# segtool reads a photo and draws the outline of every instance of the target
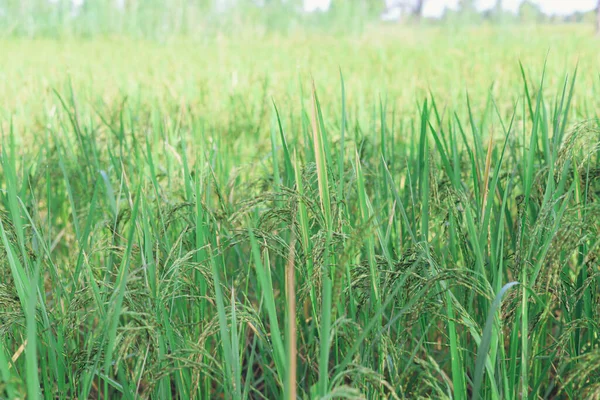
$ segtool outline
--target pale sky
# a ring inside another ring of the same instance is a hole
[[[533,0],[533,2],[539,4],[546,14],[555,14],[564,15],[569,14],[575,11],[588,11],[594,9],[596,5],[596,0]],[[432,17],[441,16],[445,8],[456,8],[459,0],[425,0],[424,10],[423,8],[424,15]],[[304,0],[306,10],[327,9],[331,0]],[[516,11],[523,0],[502,0],[503,7],[508,10]],[[492,8],[495,4],[497,0],[476,0],[477,5],[481,9]]]

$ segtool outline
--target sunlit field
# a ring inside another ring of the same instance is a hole
[[[251,29],[243,34],[199,37],[173,36],[158,41],[123,35],[26,39],[8,36],[0,39],[0,240],[0,398],[55,399],[211,399],[375,399],[390,398],[507,399],[600,398],[600,234],[600,132],[597,119],[600,102],[600,41],[588,25],[452,27],[372,25],[350,34],[308,30],[286,35]]]

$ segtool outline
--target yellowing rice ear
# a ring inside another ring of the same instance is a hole
[[[11,358],[13,364],[17,361],[25,349],[27,345],[27,340],[25,340],[19,347],[16,352],[15,352]],[[9,368],[12,368],[12,365],[9,365]]]

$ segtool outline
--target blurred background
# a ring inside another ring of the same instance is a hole
[[[249,27],[282,33],[313,28],[324,28],[345,31],[362,31],[367,23],[384,22],[391,24],[421,23],[435,25],[498,24],[587,24],[598,27],[597,10],[600,6],[598,0],[174,0],[170,1],[152,0],[1,0],[0,5],[0,29],[3,34],[31,36],[77,34],[83,35],[128,33],[143,37],[163,38],[174,35],[189,35],[200,36],[218,32],[230,32]]]
[[[561,89],[564,77],[579,66],[579,95],[572,100],[574,117],[588,116],[599,108],[600,83],[595,72],[600,62],[598,26],[600,0],[171,0],[0,0],[0,96],[5,99],[0,108],[4,126],[11,120],[24,129],[53,112],[57,94],[73,92],[84,105],[92,104],[110,108],[126,99],[168,115],[173,108],[184,104],[217,129],[254,132],[269,125],[268,111],[273,98],[284,108],[294,109],[300,99],[309,97],[308,83],[313,79],[333,113],[339,108],[339,71],[344,73],[348,89],[347,98],[356,117],[364,121],[372,118],[371,104],[382,96],[392,102],[399,115],[413,115],[416,100],[434,93],[439,103],[450,108],[462,108],[468,90],[476,110],[487,108],[486,98],[492,93],[503,113],[509,114],[522,89],[521,62],[529,76],[539,77],[546,67],[549,93]]]

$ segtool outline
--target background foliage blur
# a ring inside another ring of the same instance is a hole
[[[347,32],[361,32],[368,24],[384,20],[389,24],[407,24],[416,23],[436,25],[497,24],[533,24],[592,23],[596,18],[595,10],[574,12],[568,15],[546,15],[537,4],[529,0],[523,0],[516,14],[502,8],[502,0],[497,0],[494,7],[481,11],[477,8],[477,0],[460,0],[456,9],[446,8],[440,18],[422,17],[423,6],[428,0],[332,0],[330,7],[325,11],[307,12],[303,0],[59,0],[0,0],[0,35],[35,37],[118,35],[126,34],[136,37],[164,40],[169,37],[182,35],[200,37],[228,34],[250,29],[260,32],[267,31],[288,34],[301,30],[322,30]]]

